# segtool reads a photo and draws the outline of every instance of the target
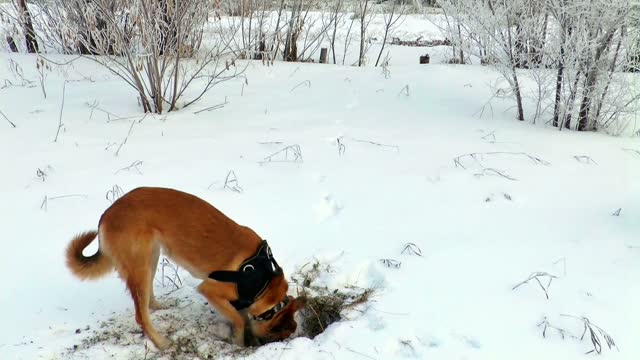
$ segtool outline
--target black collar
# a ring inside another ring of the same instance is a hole
[[[240,266],[238,271],[215,271],[209,274],[209,278],[219,281],[237,283],[238,299],[230,303],[238,310],[249,307],[267,288],[274,276],[282,274],[282,270],[274,259],[270,248],[264,239],[256,254],[244,261]]]
[[[285,295],[284,299],[280,302],[270,309],[257,316],[251,316],[252,319],[256,321],[266,321],[272,319],[274,316],[276,314],[286,307],[289,301],[289,296]]]

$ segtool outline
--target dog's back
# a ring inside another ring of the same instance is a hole
[[[194,276],[203,279],[212,271],[218,269],[236,270],[232,268],[257,251],[261,242],[260,237],[250,229],[239,225],[207,202],[197,197],[177,190],[160,188],[137,188],[116,201],[102,216],[99,225],[101,248],[116,260],[122,258],[122,262],[131,262],[130,256],[137,257],[137,252],[148,251],[149,246],[160,246],[168,256],[191,272]]]

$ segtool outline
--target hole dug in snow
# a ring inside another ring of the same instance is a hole
[[[306,303],[297,316],[298,326],[295,337],[307,337],[312,339],[326,330],[331,324],[344,320],[350,311],[357,311],[369,301],[374,292],[374,288],[364,288],[353,286],[348,286],[344,289],[336,289],[332,290],[325,286],[315,284],[321,275],[329,271],[329,266],[316,261],[304,266],[292,276],[293,281],[298,288],[299,296]]]
[[[172,305],[169,309],[156,311],[151,314],[152,320],[157,330],[168,337],[172,342],[172,346],[164,352],[158,352],[144,335],[136,323],[132,308],[128,313],[117,314],[87,331],[82,331],[75,340],[76,345],[68,349],[64,357],[68,359],[80,359],[93,358],[106,352],[117,358],[126,358],[156,360],[210,359],[208,358],[248,356],[258,349],[251,347],[240,348],[230,343],[231,333],[228,321],[211,308],[200,296],[192,286],[177,286],[165,294],[159,296],[159,300]],[[312,339],[323,332],[333,323],[341,321],[354,311],[360,311],[374,293],[374,289],[349,286],[331,291],[319,278],[329,273],[330,266],[317,262],[309,263],[293,274],[291,278],[298,291],[298,296],[307,303],[297,314],[298,329],[293,337],[307,337]]]

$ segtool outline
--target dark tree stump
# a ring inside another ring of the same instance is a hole
[[[319,58],[319,63],[327,63],[328,61],[328,48],[321,48],[320,59]]]

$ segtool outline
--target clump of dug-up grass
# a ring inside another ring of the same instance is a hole
[[[299,336],[304,336],[312,339],[326,330],[330,324],[343,320],[348,312],[352,310],[356,310],[369,301],[374,292],[374,288],[362,288],[354,286],[348,286],[344,289],[336,289],[332,290],[326,287],[314,284],[321,274],[330,270],[329,265],[324,265],[317,261],[304,265],[299,271],[293,274],[292,279],[297,286],[301,297],[306,303],[305,307],[300,311],[300,319],[299,323],[300,329]]]

